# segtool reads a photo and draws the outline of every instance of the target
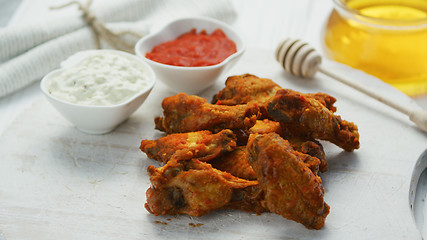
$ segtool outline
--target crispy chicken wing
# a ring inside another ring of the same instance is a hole
[[[249,163],[249,153],[246,146],[238,146],[234,151],[227,153],[220,157],[208,162],[215,168],[222,171],[227,172],[235,176],[243,179],[252,180],[256,180],[257,176],[255,172]],[[310,155],[296,150],[295,154],[299,156],[306,166],[311,169],[313,173],[317,175],[319,171],[323,172],[327,170],[327,166],[326,161]]]
[[[196,158],[201,161],[208,161],[222,155],[223,153],[233,151],[236,147],[236,138],[231,130],[225,129],[216,134],[213,134],[209,131],[199,131],[195,132],[171,134],[156,140],[142,140],[141,142],[140,149],[147,154],[148,157],[165,163],[169,161],[173,154],[177,155],[181,153],[187,154],[188,150],[193,153],[193,158]]]
[[[248,74],[239,75],[233,76],[228,77],[225,83],[226,87],[214,96],[212,103],[216,104],[225,105],[234,105],[245,104],[251,102],[257,102],[261,104],[267,102],[270,98],[274,96],[277,90],[281,88],[281,87],[270,79],[260,78],[254,75]]]
[[[227,105],[231,106],[235,105],[251,103],[255,102],[259,105],[261,114],[260,117],[263,118],[267,118],[267,113],[266,109],[267,103],[270,98],[274,96],[277,90],[281,89],[281,87],[270,79],[260,78],[254,75],[248,74],[241,75],[233,76],[227,78],[226,83],[226,87],[213,97],[212,103],[219,105]]]
[[[203,98],[197,96],[180,93],[179,94],[165,98],[162,103],[164,117],[156,117],[155,122],[156,128],[167,133],[179,133],[204,130],[209,130],[213,132],[218,132],[224,129],[248,129],[254,125],[259,114],[259,107],[255,104],[228,106],[210,104]]]
[[[294,150],[302,153],[307,154],[320,160],[319,166],[313,165],[312,164],[313,172],[317,173],[316,168],[323,172],[327,171],[327,165],[325,153],[321,144],[317,141],[313,139],[299,138],[290,134],[282,129],[280,123],[278,122],[266,119],[262,120],[258,120],[254,126],[248,130],[248,135],[257,133],[261,134],[270,133],[275,133],[279,134],[283,138],[289,141]],[[317,160],[308,159],[306,160],[314,164]]]
[[[300,157],[301,153],[294,151],[288,142],[275,133],[267,134],[255,134],[250,136],[248,144],[248,148],[250,155],[250,163],[257,175],[259,184],[264,192],[264,199],[262,202],[263,207],[274,213],[295,221],[301,223],[308,228],[319,229],[323,227],[325,219],[329,212],[329,207],[324,201],[324,190],[320,178],[313,173],[304,163]]]
[[[234,76],[228,77],[225,83],[226,87],[213,97],[212,103],[220,105],[232,105],[245,104],[251,102],[255,102],[259,104],[262,112],[264,115],[266,112],[266,105],[271,98],[275,96],[278,90],[282,89],[279,85],[270,79],[264,78],[260,78],[254,75],[248,74]],[[309,93],[304,95],[307,97],[313,98],[317,100],[327,108],[335,113],[336,109],[333,105],[337,100],[333,97],[324,93],[315,93],[313,94]]]
[[[329,141],[333,143],[347,151],[352,151],[355,149],[359,148],[359,135],[357,126],[353,123],[342,120],[340,116],[335,115],[328,109],[318,101],[312,98],[309,98],[298,92],[286,89],[281,89],[276,94],[276,96],[272,98],[268,105],[268,113],[271,118],[280,122],[282,127],[291,132],[296,136],[301,136],[304,138],[320,139]]]
[[[219,170],[227,172],[237,177],[249,180],[256,180],[257,178],[255,172],[249,164],[249,154],[245,146],[239,146],[233,151],[225,154],[221,157],[214,159],[209,162],[213,167]]]
[[[177,214],[187,214],[191,216],[201,216],[215,210],[234,207],[244,210],[261,212],[264,210],[256,200],[258,191],[254,191],[258,181],[249,181],[235,177],[228,173],[217,170],[209,164],[194,159],[183,161],[179,161],[174,158],[164,166],[157,169],[150,165],[147,170],[150,177],[151,187],[146,191],[147,198],[146,209],[151,213],[156,215]],[[231,204],[231,200],[247,204],[244,206],[240,206]],[[254,187],[254,189],[241,190],[249,187]]]
[[[221,157],[211,160],[210,162],[214,168],[231,173],[233,175],[245,179],[252,180],[256,180],[256,175],[249,163],[249,154],[246,147],[247,138],[244,146],[239,146],[234,150],[228,153],[226,153]],[[302,159],[311,170],[316,174],[320,171],[324,173],[327,169],[326,157],[322,146],[317,140],[309,140],[292,137],[284,138],[289,141],[293,149],[303,154]],[[259,134],[276,133],[283,137],[287,135],[281,130],[280,123],[271,120],[265,119],[263,120],[257,120],[255,125],[247,131],[247,135],[259,133]]]

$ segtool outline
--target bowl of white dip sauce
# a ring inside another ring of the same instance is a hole
[[[137,110],[145,100],[151,91],[155,83],[155,75],[153,70],[144,61],[132,54],[114,50],[88,50],[77,53],[61,63],[61,68],[53,71],[46,75],[41,81],[41,89],[48,100],[63,116],[83,132],[91,134],[102,134],[110,132]]]

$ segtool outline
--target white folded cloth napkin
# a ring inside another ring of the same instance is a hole
[[[0,28],[0,98],[20,89],[35,81],[39,80],[47,73],[59,67],[61,62],[78,51],[97,48],[93,31],[83,19],[80,13],[73,16],[69,16],[53,21],[17,25]],[[176,18],[194,16],[206,16],[218,19],[230,24],[235,20],[236,14],[231,3],[227,0],[135,0],[122,0],[118,1],[110,0],[93,0],[102,1],[102,5],[94,4],[90,9],[98,19],[114,32],[125,31],[130,31],[145,35],[155,26],[162,25]],[[138,40],[133,38],[125,38],[133,44]],[[101,42],[103,48],[111,48],[105,42]]]

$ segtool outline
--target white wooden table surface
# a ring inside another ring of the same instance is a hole
[[[238,14],[234,27],[243,35],[248,48],[260,48],[270,50],[274,50],[278,42],[282,39],[289,36],[294,37],[301,38],[310,43],[320,51],[320,42],[321,30],[326,19],[333,7],[331,0],[301,0],[297,1],[287,0],[267,0],[263,1],[255,0],[231,0]],[[37,82],[20,91],[2,98],[0,98],[0,136],[17,116],[36,99],[42,96]],[[0,0],[0,27],[6,25],[11,21],[20,21],[13,18],[14,13],[19,5],[20,1],[14,0]],[[427,188],[423,185],[417,194],[420,205],[416,208],[423,216],[425,195]],[[427,97],[415,99],[424,109],[427,109]],[[426,236],[424,233],[426,226],[419,230]],[[426,177],[420,182],[427,182]],[[0,240],[2,240],[1,229],[0,230]]]

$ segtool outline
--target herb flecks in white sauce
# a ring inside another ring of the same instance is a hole
[[[136,95],[140,91],[148,87],[150,83],[147,71],[139,61],[128,56],[112,52],[101,52],[97,53],[93,53],[89,55],[77,64],[70,68],[66,68],[53,78],[48,84],[48,90],[51,95],[57,98],[67,102],[85,105],[106,106],[119,104],[124,102]]]

